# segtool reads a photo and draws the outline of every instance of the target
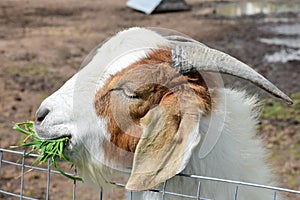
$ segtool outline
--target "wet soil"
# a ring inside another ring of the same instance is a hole
[[[0,6],[0,147],[8,149],[10,145],[16,145],[20,139],[20,135],[11,129],[14,123],[34,119],[35,112],[42,100],[56,90],[79,69],[80,64],[91,49],[104,40],[121,30],[132,26],[155,27],[162,27],[176,30],[204,43],[211,47],[218,49],[234,56],[248,64],[266,77],[285,92],[291,94],[300,91],[300,61],[296,59],[285,62],[270,62],[264,57],[290,47],[283,45],[263,43],[260,38],[286,37],[284,34],[272,32],[272,26],[300,24],[300,12],[256,13],[252,15],[230,16],[217,14],[217,6],[229,3],[225,1],[213,1],[191,0],[187,1],[193,10],[182,12],[161,13],[146,15],[125,7],[125,1],[118,0],[112,1],[100,1],[88,0],[84,1],[74,0],[33,1],[1,0]],[[283,134],[288,136],[292,135],[293,140],[287,139],[285,145],[294,144],[297,148],[295,154],[300,155],[299,125],[291,120],[284,121],[284,125],[278,128],[278,119],[265,118],[262,123],[267,126],[261,129],[267,147],[272,151],[281,155],[279,159],[274,159],[270,161],[277,166],[281,186],[300,190],[300,182],[297,178],[292,182],[286,178],[286,174],[292,174],[299,178],[300,164],[299,159],[290,159],[290,150],[280,148],[281,143],[275,142],[269,138]],[[36,198],[43,199],[45,195],[45,187],[46,175],[30,171],[25,177],[26,184],[25,193]],[[8,166],[1,173],[0,185],[1,189],[18,193],[20,184],[20,169]],[[72,189],[72,182],[55,175],[51,191],[53,198],[62,199],[71,199]],[[267,94],[249,84],[235,78],[225,76],[226,83],[239,88],[247,89],[252,93],[260,93],[262,98],[271,98]],[[99,199],[98,193],[83,186],[77,192],[77,199]],[[9,197],[0,193],[0,198],[9,200]],[[291,37],[298,39],[300,36],[296,34]],[[299,5],[299,1],[289,1]]]

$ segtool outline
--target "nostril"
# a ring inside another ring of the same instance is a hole
[[[37,112],[36,113],[36,121],[37,123],[41,123],[49,113],[51,111],[47,108],[39,108]]]

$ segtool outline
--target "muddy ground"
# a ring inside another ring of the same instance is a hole
[[[55,0],[49,1],[41,0],[37,1],[27,0],[0,0],[0,147],[7,149],[12,145],[16,145],[22,136],[11,130],[13,123],[33,119],[35,111],[44,98],[56,90],[71,76],[79,69],[80,64],[89,51],[99,43],[122,29],[134,26],[161,27],[173,29],[184,33],[212,47],[228,53],[240,59],[254,68],[288,94],[293,94],[300,91],[300,61],[294,60],[284,63],[269,63],[263,58],[267,54],[271,54],[285,47],[284,45],[270,45],[260,42],[259,38],[271,38],[276,34],[269,31],[271,27],[282,24],[299,23],[300,14],[292,12],[264,14],[236,17],[226,17],[216,14],[216,6],[229,3],[225,1],[213,1],[191,0],[187,1],[193,10],[184,12],[161,13],[150,15],[145,15],[125,7],[126,0],[103,1],[87,0]],[[263,114],[261,122],[260,134],[264,139],[267,148],[272,152],[270,162],[276,166],[275,170],[279,177],[280,186],[300,190],[300,164],[299,159],[300,149],[299,122],[294,118],[299,116],[299,112],[295,112],[292,117],[282,119]],[[45,195],[46,181],[46,174],[38,172],[28,172],[25,177],[25,194],[35,198],[43,199]],[[3,165],[0,182],[0,189],[12,192],[19,192],[20,180],[20,169]],[[72,181],[57,175],[52,175],[51,191],[52,199],[72,199]],[[253,86],[232,78],[226,77],[227,84],[232,84],[238,87],[247,88],[252,92],[260,92],[262,98],[272,98],[263,92],[257,90]],[[99,199],[98,193],[83,186],[78,188],[77,199]],[[277,100],[267,100],[267,104],[272,107]],[[5,199],[13,198],[0,193],[0,198]],[[289,20],[275,20],[277,19],[291,19]],[[279,33],[278,37],[285,37]],[[7,159],[13,156],[7,155]],[[300,4],[299,0],[294,2]]]

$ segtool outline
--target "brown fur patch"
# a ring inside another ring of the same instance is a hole
[[[170,141],[166,138],[171,138],[175,134],[180,122],[180,111],[179,107],[184,103],[185,99],[178,99],[180,96],[187,99],[190,94],[180,95],[187,92],[194,93],[197,99],[198,108],[208,113],[211,109],[211,98],[204,80],[198,72],[194,72],[183,74],[179,74],[172,66],[171,52],[168,50],[158,50],[152,52],[145,58],[135,63],[108,79],[107,84],[96,93],[94,104],[97,114],[103,118],[108,120],[107,130],[110,135],[110,143],[123,150],[134,153],[142,133],[142,129],[140,120],[154,107],[158,105],[163,106],[168,110],[168,121],[170,121],[169,127],[165,129],[164,140],[158,147]],[[110,144],[105,144],[105,156],[115,160],[117,162],[123,161],[121,154],[109,148]],[[148,120],[143,120],[144,123]]]
[[[146,138],[149,145],[147,145],[143,148],[139,149],[140,153],[146,153],[155,152],[161,149],[174,140],[174,136],[175,136],[179,127],[181,119],[181,117],[178,98],[174,93],[169,93],[164,96],[159,105],[162,108],[157,108],[163,110],[163,113],[164,117],[160,118],[159,117],[159,121],[163,121],[167,122],[162,126],[157,128],[157,124],[154,129],[156,129],[159,133],[152,134]],[[152,112],[154,113],[148,114],[142,119],[141,123],[146,129],[148,124],[144,122],[146,121],[151,122],[153,121],[153,115],[157,115],[158,113],[156,112]]]

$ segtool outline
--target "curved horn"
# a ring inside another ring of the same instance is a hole
[[[190,71],[203,71],[216,72],[228,74],[247,80],[253,83],[263,89],[267,91],[275,96],[280,98],[286,101],[287,103],[292,104],[293,102],[290,98],[269,81],[261,75],[247,65],[238,60],[231,56],[220,51],[203,46],[196,43],[188,42],[173,42],[174,46],[172,50],[172,59],[174,63],[174,68],[178,69],[182,73]]]

